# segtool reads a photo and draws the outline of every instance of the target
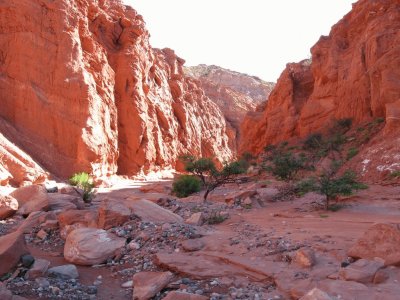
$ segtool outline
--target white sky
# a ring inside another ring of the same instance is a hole
[[[168,47],[174,49],[177,55],[186,60],[186,65],[213,64],[240,72],[258,76],[266,81],[276,81],[288,62],[296,62],[309,57],[310,49],[318,40],[321,35],[327,35],[333,25],[351,10],[351,4],[357,0],[220,0],[123,0],[126,4],[130,5],[143,16],[151,36],[151,43],[153,47],[161,48]]]

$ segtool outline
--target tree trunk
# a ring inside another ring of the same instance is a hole
[[[209,194],[211,191],[212,190],[207,189],[205,193],[204,194],[203,200],[205,204],[206,201],[207,203],[207,198]]]

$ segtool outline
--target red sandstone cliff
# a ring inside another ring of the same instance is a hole
[[[383,116],[386,121],[383,133],[387,138],[379,138],[380,142],[373,145],[374,149],[381,151],[389,147],[393,153],[390,160],[385,162],[378,157],[371,158],[378,166],[400,163],[399,155],[392,151],[396,147],[392,143],[397,140],[397,150],[400,145],[398,140],[388,136],[397,135],[400,123],[400,2],[392,0],[362,0],[353,5],[352,11],[333,27],[329,36],[322,36],[312,49],[312,62],[307,60],[296,64],[288,64],[271,94],[263,113],[251,113],[242,124],[243,137],[241,151],[260,152],[264,146],[294,137],[306,137],[309,133],[325,130],[333,119],[352,118],[355,124],[372,120]]]
[[[200,81],[201,87],[205,92],[206,96],[216,103],[222,111],[227,123],[232,129],[233,138],[238,143],[240,139],[239,134],[240,126],[247,112],[255,110],[257,106],[266,101],[275,84],[271,82],[266,82],[256,77],[225,69],[214,65],[210,66],[202,64],[197,66],[185,67],[184,70],[186,74]]]
[[[142,18],[134,9],[124,6],[117,0],[79,0],[73,1],[7,0],[0,3],[0,113],[1,123],[11,127],[15,134],[1,126],[0,131],[10,140],[24,150],[36,161],[53,174],[64,177],[69,176],[74,172],[85,170],[99,176],[117,173],[130,175],[157,169],[176,166],[178,156],[187,151],[197,155],[209,156],[214,155],[221,161],[230,159],[232,155],[229,145],[235,142],[228,138],[225,122],[219,109],[204,93],[193,80],[183,74],[182,66],[184,61],[176,56],[171,49],[153,50],[149,43],[149,36]],[[4,164],[2,168],[14,172]]]

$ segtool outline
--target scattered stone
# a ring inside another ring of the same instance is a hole
[[[38,238],[42,239],[42,240],[47,238],[47,235],[46,230],[45,232],[42,228],[36,235]]]
[[[157,223],[183,223],[183,219],[178,215],[148,200],[143,199],[139,200],[135,199],[131,199],[127,198],[131,201],[127,201],[126,204],[132,209],[132,213],[138,217],[143,221]]]
[[[98,227],[104,229],[110,229],[110,228],[122,225],[130,219],[131,212],[129,208],[120,201],[116,200],[112,200],[106,199],[101,204],[99,208],[99,214]]]
[[[122,284],[121,285],[122,288],[132,288],[133,286],[133,281],[131,280],[129,281],[127,281]]]
[[[43,259],[38,259],[40,258],[36,259],[35,260],[32,267],[28,270],[25,276],[26,279],[36,279],[36,278],[44,276],[46,273],[50,264],[50,261]]]
[[[30,233],[34,227],[39,225],[40,221],[41,218],[45,217],[48,213],[40,211],[36,212],[33,212],[30,214],[29,215],[20,226],[18,229],[20,231],[24,233]]]
[[[18,209],[18,201],[14,198],[10,196],[6,196],[0,195],[0,220],[3,220],[12,216]]]
[[[36,211],[47,210],[49,205],[49,200],[47,192],[45,187],[37,185],[32,185],[30,186],[20,187],[9,195],[13,197],[17,200],[19,205],[18,214],[24,215],[28,215],[31,213]]]
[[[315,263],[315,255],[313,250],[311,249],[306,248],[302,248],[295,253],[294,261],[299,265],[302,267],[307,268],[312,267]]]
[[[192,294],[184,292],[173,291],[169,293],[168,294],[167,296],[162,299],[164,300],[205,300],[209,299],[208,297],[196,294]]]
[[[185,220],[185,223],[188,224],[196,226],[201,226],[203,224],[204,220],[204,216],[202,212],[199,212],[192,214],[189,218]]]
[[[22,266],[26,268],[30,268],[34,263],[35,262],[35,258],[33,256],[29,254],[26,254],[21,256],[21,260]]]
[[[36,277],[35,281],[38,285],[38,286],[42,288],[46,288],[50,286],[50,282],[45,278],[41,277],[37,278]]]
[[[0,277],[10,271],[13,267],[17,265],[20,260],[21,256],[28,253],[24,236],[21,231],[17,231],[0,237]]]
[[[6,285],[1,282],[0,283],[0,299],[3,300],[12,300],[13,297],[12,292],[7,289]]]
[[[57,220],[48,220],[39,226],[41,227],[41,228],[45,230],[54,230],[58,228],[59,226],[59,224]]]
[[[188,252],[196,251],[201,250],[205,246],[204,242],[200,239],[191,239],[184,241],[182,244],[183,249]]]
[[[50,277],[56,277],[62,279],[68,280],[69,279],[75,279],[79,278],[79,274],[77,269],[75,265],[71,264],[66,264],[68,265],[64,265],[53,267],[47,270]]]
[[[279,190],[276,188],[261,188],[256,190],[259,196],[261,202],[274,202],[275,197],[279,194]]]
[[[377,271],[384,266],[384,259],[377,258],[374,260],[361,259],[350,265],[345,268],[343,268],[339,271],[339,275],[341,279],[363,283],[368,283],[372,282]]]
[[[250,206],[252,205],[252,201],[250,197],[248,197],[246,198],[242,201],[242,204],[245,206]]]
[[[134,288],[133,293],[133,300],[146,300],[150,299],[163,289],[173,280],[174,276],[171,272],[139,272],[133,276],[133,284]]]
[[[390,277],[389,273],[388,275],[388,270],[384,269],[379,269],[375,274],[373,281],[374,284],[380,284],[386,282]]]
[[[375,224],[367,230],[364,234],[348,252],[348,255],[352,257],[359,258],[373,259],[377,257],[384,259],[386,265],[395,265],[400,264],[400,230],[394,226],[387,224]]]
[[[117,237],[115,235],[104,230],[91,228],[80,228],[71,232],[67,237],[64,249],[64,258],[69,262],[81,265],[94,265],[103,263],[109,258],[115,255],[116,251],[125,245],[125,239]]]
[[[317,288],[314,288],[305,295],[299,299],[302,300],[333,300],[333,298],[331,297],[326,293]]]

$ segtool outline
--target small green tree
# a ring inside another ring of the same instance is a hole
[[[242,161],[235,161],[228,163],[224,163],[222,169],[218,170],[211,158],[197,158],[190,155],[186,155],[181,158],[185,165],[185,170],[193,175],[197,176],[201,181],[205,189],[204,198],[205,203],[210,192],[214,190],[218,187],[226,183],[233,183],[237,182],[237,176],[246,172],[248,165]]]
[[[90,203],[93,197],[94,193],[93,191],[94,187],[93,180],[89,174],[85,172],[81,172],[79,173],[75,173],[69,180],[70,184],[79,188],[83,190],[82,198],[84,202],[89,203]]]
[[[173,182],[173,193],[177,195],[180,198],[186,197],[192,194],[200,191],[201,187],[201,182],[198,177],[190,175],[183,175],[179,177]]]
[[[335,200],[340,195],[346,196],[352,194],[354,190],[364,189],[368,187],[361,183],[356,180],[356,174],[352,171],[346,171],[343,175],[339,176],[336,174],[340,167],[340,162],[333,162],[330,170],[326,171],[319,176],[317,186],[317,191],[321,194],[326,196],[326,209],[329,209],[330,203],[331,200]]]

